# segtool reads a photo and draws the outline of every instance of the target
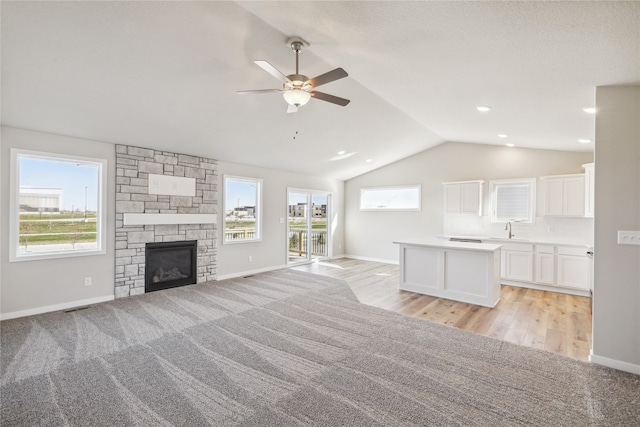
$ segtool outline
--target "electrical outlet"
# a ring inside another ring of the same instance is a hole
[[[248,256],[248,262],[251,263],[253,261],[252,256]]]
[[[92,278],[90,277],[85,277],[84,280],[84,285],[87,286],[91,286],[92,284]]]
[[[640,245],[640,231],[625,231],[619,230],[618,233],[618,241],[617,239],[618,244],[629,245]]]

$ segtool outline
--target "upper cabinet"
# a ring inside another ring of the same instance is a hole
[[[585,216],[585,174],[572,174],[570,175],[561,175],[541,177],[543,183],[544,203],[544,216],[558,216],[581,217]]]
[[[595,174],[594,163],[589,163],[582,165],[585,171],[585,186],[584,215],[585,217],[594,218],[594,194]]]
[[[483,186],[484,181],[480,180],[470,181],[450,182],[444,183],[444,214],[469,214],[481,216],[482,212]]]

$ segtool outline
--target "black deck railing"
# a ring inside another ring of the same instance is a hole
[[[295,254],[299,256],[307,256],[307,243],[308,235],[307,230],[289,230],[289,253]],[[312,230],[310,238],[311,240],[311,255],[323,256],[327,256],[327,245],[326,230]]]

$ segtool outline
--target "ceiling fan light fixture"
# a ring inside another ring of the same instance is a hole
[[[309,102],[311,95],[309,92],[304,91],[299,88],[295,88],[284,92],[283,96],[286,102],[290,105],[296,106],[297,107],[302,106]]]

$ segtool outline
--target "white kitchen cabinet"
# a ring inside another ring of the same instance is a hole
[[[556,284],[559,286],[569,287],[587,291],[590,289],[590,272],[589,259],[584,248],[562,247],[557,247],[557,280]]]
[[[536,245],[536,258],[535,256],[536,263],[535,269],[536,273],[535,278],[536,283],[555,285],[555,247],[548,245]]]
[[[502,250],[503,256],[502,258],[504,266],[502,273],[504,279],[509,280],[529,282],[533,282],[533,246],[530,244],[518,244],[511,243],[507,244],[504,244]]]
[[[561,216],[580,217],[584,216],[585,208],[585,174],[572,174],[570,175],[562,175],[542,177],[544,198],[544,216]]]
[[[501,278],[503,284],[564,293],[586,296],[590,295],[592,272],[592,264],[587,255],[588,248],[584,246],[566,246],[549,243],[532,243],[513,241],[496,240],[495,243],[502,243]]]
[[[594,218],[594,198],[595,176],[595,172],[594,163],[591,163],[582,165],[585,171],[585,178],[584,183],[585,187],[584,192],[584,217]]]
[[[481,216],[482,212],[483,186],[484,181],[479,180],[473,181],[450,182],[444,183],[444,210],[445,214],[469,214]]]

